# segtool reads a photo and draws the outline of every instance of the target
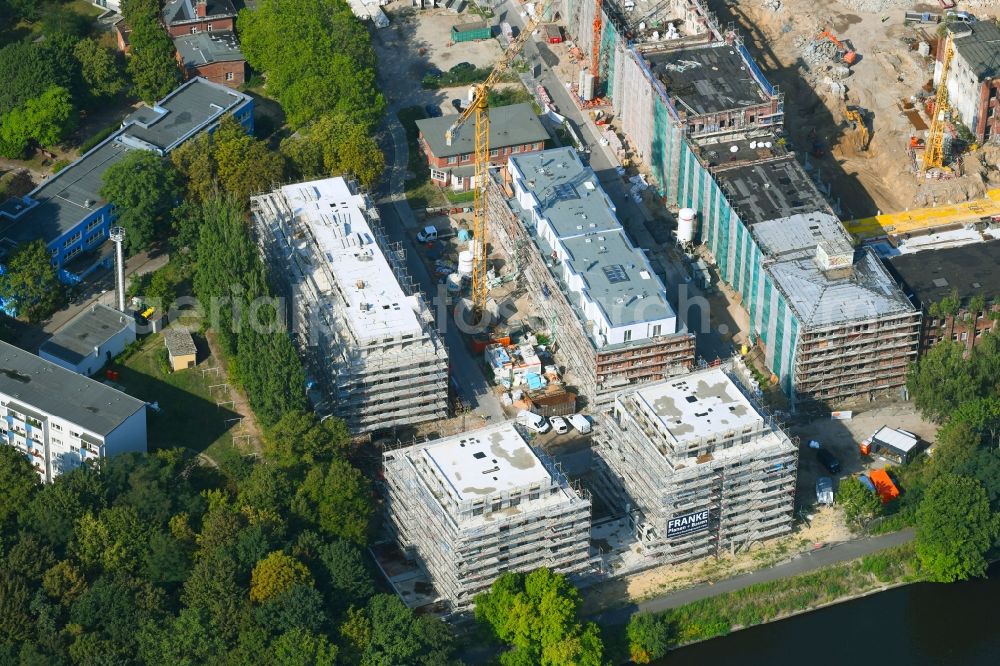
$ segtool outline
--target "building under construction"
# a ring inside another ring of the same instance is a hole
[[[798,448],[727,369],[713,367],[626,392],[617,397],[612,415],[604,421],[598,435],[597,449],[612,485],[628,509],[642,553],[659,563],[674,563],[729,551],[789,532],[792,527]]]
[[[284,186],[274,192],[252,198],[252,212],[259,239],[276,277],[284,282],[290,297],[293,326],[317,389],[314,399],[318,406],[344,419],[352,431],[358,433],[446,418],[448,411],[448,357],[430,310],[404,270],[402,249],[388,244],[380,228],[378,213],[370,199],[342,177]]]
[[[599,407],[609,406],[617,393],[630,385],[651,382],[689,369],[694,359],[694,335],[688,332],[668,300],[666,290],[642,250],[634,246],[617,219],[614,206],[591,169],[583,164],[574,149],[560,148],[510,158],[504,172],[491,182],[490,210],[488,216],[491,242],[507,259],[535,301],[535,312],[549,323],[552,340],[562,363],[572,372],[572,381],[591,403]]]
[[[447,600],[454,611],[470,607],[476,594],[486,590],[499,575],[507,571],[529,571],[543,566],[564,574],[581,574],[590,568],[591,501],[585,491],[571,485],[556,464],[530,446],[514,422],[505,422],[435,441],[389,451],[383,454],[387,517],[402,550],[415,558],[430,576],[439,598]]]

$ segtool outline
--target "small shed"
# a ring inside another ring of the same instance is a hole
[[[545,24],[544,29],[547,42],[551,44],[557,44],[563,41],[562,33],[560,27],[554,24]]]
[[[872,454],[891,460],[900,464],[905,464],[911,461],[919,452],[919,440],[911,433],[883,425],[870,439]]]
[[[163,332],[171,368],[174,372],[195,366],[197,358],[197,350],[190,332],[186,328],[170,327]]]
[[[533,407],[532,411],[546,417],[553,416],[568,416],[576,412],[576,394],[565,390],[561,387],[555,387],[545,390],[528,392]]]
[[[451,30],[451,41],[457,43],[492,38],[492,28],[485,22],[475,22],[453,26]]]

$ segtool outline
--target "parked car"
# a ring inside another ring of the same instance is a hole
[[[424,107],[426,114],[428,118],[434,118],[439,117],[443,115],[441,110],[438,105],[433,105],[429,104]]]
[[[563,434],[569,431],[569,426],[566,420],[560,416],[549,416],[549,422],[553,430],[558,434]]]
[[[455,98],[451,102],[455,109],[460,113],[464,110],[465,106],[465,101],[459,98]]]
[[[828,505],[833,504],[834,500],[833,483],[831,477],[818,477],[816,484],[816,498],[818,503]]]
[[[817,458],[822,465],[826,468],[829,473],[834,474],[838,474],[841,470],[841,465],[839,460],[831,453],[826,449],[820,447],[817,451]]]
[[[589,434],[592,430],[592,426],[589,420],[584,416],[580,414],[573,414],[568,417],[569,423],[581,434]]]
[[[524,426],[539,433],[544,433],[549,431],[551,427],[548,421],[544,417],[526,410],[524,410],[518,413],[517,422]]]
[[[423,243],[428,243],[453,237],[456,233],[454,229],[450,227],[444,229],[440,229],[431,225],[427,225],[422,230],[417,232],[416,237],[417,241]]]

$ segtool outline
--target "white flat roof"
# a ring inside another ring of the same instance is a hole
[[[717,367],[696,372],[643,387],[635,391],[640,403],[651,416],[662,424],[678,443],[709,437],[715,434],[744,428],[749,425],[762,422],[762,418],[750,402],[722,369]]]
[[[416,297],[405,294],[382,251],[376,243],[371,227],[363,211],[365,207],[362,195],[352,193],[344,179],[340,177],[283,186],[281,190],[293,212],[308,225],[330,270],[349,305],[343,316],[359,338],[393,337],[421,332],[421,324],[415,312],[419,307]],[[333,285],[322,285],[326,290]]]
[[[451,488],[459,501],[466,501],[514,490],[539,485],[548,485],[551,481],[551,475],[511,421],[442,439],[423,448],[420,453],[445,481],[445,485]]]
[[[904,453],[908,453],[912,449],[918,444],[918,440],[910,434],[887,426],[883,426],[873,435],[872,439],[887,444]]]

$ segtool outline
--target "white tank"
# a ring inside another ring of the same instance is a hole
[[[462,280],[462,276],[457,273],[451,273],[446,280],[447,291],[451,293],[456,293],[461,290]]]
[[[472,103],[475,99],[477,90],[476,86],[470,86],[468,90],[468,101]]]
[[[581,73],[580,91],[579,91],[581,99],[585,101],[589,101],[594,99],[594,88],[595,78],[593,74],[586,70]]]
[[[696,226],[696,211],[691,208],[682,208],[678,214],[677,237],[678,243],[685,244],[694,242]]]
[[[458,275],[462,275],[466,276],[471,275],[473,268],[474,255],[472,251],[466,250],[459,253],[458,258]]]

